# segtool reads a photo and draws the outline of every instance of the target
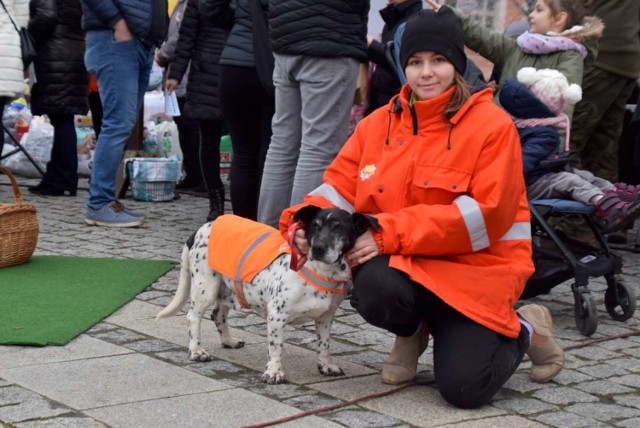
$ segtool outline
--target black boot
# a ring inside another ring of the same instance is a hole
[[[212,221],[216,219],[220,215],[224,214],[225,192],[224,187],[221,187],[209,190],[209,206],[210,210],[207,217],[207,221]]]

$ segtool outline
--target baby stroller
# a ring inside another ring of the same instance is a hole
[[[529,200],[532,223],[533,261],[536,270],[527,283],[521,298],[528,298],[549,292],[554,286],[573,278],[571,286],[574,298],[575,323],[578,329],[584,336],[589,336],[596,332],[598,324],[595,301],[588,287],[590,278],[604,276],[607,286],[604,298],[606,309],[613,320],[624,321],[632,317],[636,308],[636,298],[634,290],[618,277],[622,269],[622,258],[617,254],[612,252],[604,236],[591,218],[595,207],[576,201],[557,199]],[[592,231],[598,247],[570,239],[554,229],[547,221],[550,217],[567,215],[578,214],[584,219]]]

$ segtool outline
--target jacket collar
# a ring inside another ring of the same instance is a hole
[[[446,124],[444,113],[447,106],[450,101],[455,88],[450,88],[441,94],[431,99],[416,102],[410,107],[411,90],[408,84],[405,84],[398,95],[391,100],[389,104],[390,111],[394,113],[401,113],[401,120],[404,125],[418,131],[430,124],[440,122]],[[459,110],[448,121],[453,125],[457,124],[472,106],[480,102],[493,102],[493,89],[487,88],[472,94]]]

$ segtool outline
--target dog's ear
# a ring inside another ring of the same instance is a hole
[[[311,222],[321,209],[321,208],[314,205],[309,205],[299,209],[293,216],[293,220],[294,222],[298,221],[302,221],[306,228]]]
[[[356,232],[356,236],[360,236],[370,227],[376,231],[378,231],[379,227],[378,220],[374,216],[366,215],[359,213],[353,213],[352,216],[354,227]]]

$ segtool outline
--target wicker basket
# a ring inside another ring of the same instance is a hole
[[[9,170],[0,166],[0,173],[8,176],[13,188],[15,203],[4,203],[0,202],[0,268],[16,265],[24,263],[30,258],[34,251],[37,243],[39,230],[35,206],[31,204],[23,202],[22,197],[17,183],[14,177]]]

